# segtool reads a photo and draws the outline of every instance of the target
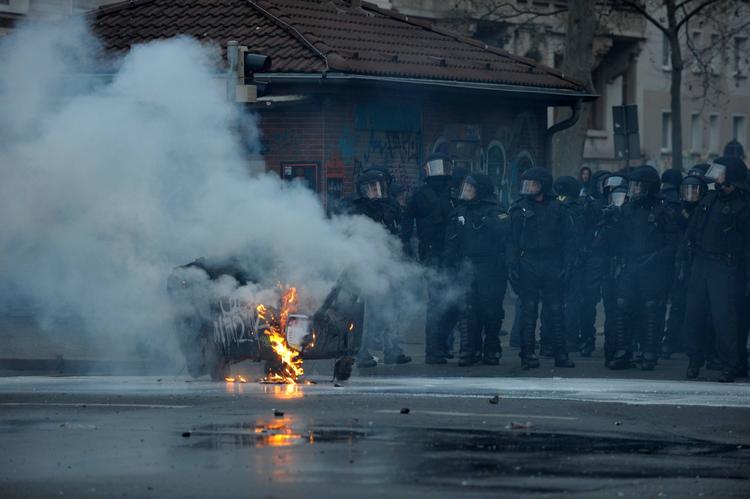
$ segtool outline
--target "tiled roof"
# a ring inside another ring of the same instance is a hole
[[[225,48],[227,40],[235,40],[255,51],[270,55],[273,60],[272,72],[316,73],[327,72],[363,75],[525,86],[584,92],[583,85],[548,67],[434,26],[424,21],[415,19],[363,2],[361,8],[352,8],[348,0],[130,0],[99,9],[90,15],[93,28],[109,50],[122,51],[137,43],[184,34],[215,42]]]

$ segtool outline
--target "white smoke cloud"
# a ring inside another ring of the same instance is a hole
[[[316,196],[300,186],[283,182],[275,175],[248,170],[243,141],[257,144],[258,132],[251,116],[243,116],[225,99],[224,88],[215,73],[219,51],[189,38],[178,38],[136,46],[119,61],[102,61],[98,45],[81,19],[52,27],[23,27],[0,41],[0,231],[0,273],[5,281],[0,300],[20,296],[33,301],[49,329],[53,329],[51,318],[63,311],[79,316],[90,333],[110,337],[114,348],[132,349],[136,340],[164,350],[174,342],[165,280],[173,268],[201,256],[237,256],[262,269],[264,287],[280,281],[299,285],[303,296],[318,302],[343,270],[349,269],[365,294],[392,293],[397,284],[405,309],[414,305],[413,286],[402,286],[418,276],[417,268],[401,260],[398,242],[377,225],[361,217],[328,219]],[[110,81],[94,83],[80,75],[104,64],[116,67]],[[243,138],[236,132],[241,121]]]

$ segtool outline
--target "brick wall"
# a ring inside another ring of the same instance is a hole
[[[266,167],[281,174],[283,164],[315,163],[319,177],[317,189],[325,201],[328,188],[342,185],[344,195],[353,192],[353,179],[359,171],[374,166],[388,166],[397,182],[408,188],[418,185],[421,177],[421,165],[439,139],[445,141],[444,145],[461,164],[484,170],[501,162],[498,146],[504,151],[505,173],[495,171],[498,183],[507,186],[516,182],[519,165],[545,165],[546,106],[543,102],[450,95],[395,94],[376,90],[354,92],[343,88],[338,94],[316,95],[304,104],[261,111],[261,123]]]

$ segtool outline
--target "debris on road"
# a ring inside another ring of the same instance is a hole
[[[499,403],[500,399],[499,395],[496,395],[489,399],[489,403],[495,405]]]
[[[507,429],[518,430],[528,430],[534,427],[532,422],[511,422],[510,424],[506,426]]]
[[[274,416],[277,417],[282,417],[284,416],[284,412],[279,410],[275,410],[274,408]]]
[[[408,408],[402,408],[400,411],[401,414],[408,414],[410,413],[410,409]]]
[[[192,434],[190,431],[185,431],[187,432],[183,432],[181,436],[184,438],[190,438]]]

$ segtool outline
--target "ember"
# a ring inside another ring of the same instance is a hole
[[[282,293],[281,304],[278,316],[272,310],[261,304],[256,307],[259,321],[265,322],[266,327],[263,333],[268,336],[271,347],[281,362],[280,367],[267,373],[266,377],[261,381],[267,383],[296,384],[298,379],[304,372],[302,368],[302,359],[299,352],[289,346],[286,337],[286,331],[289,319],[289,315],[295,311],[297,304],[297,291],[295,287],[289,287]]]

